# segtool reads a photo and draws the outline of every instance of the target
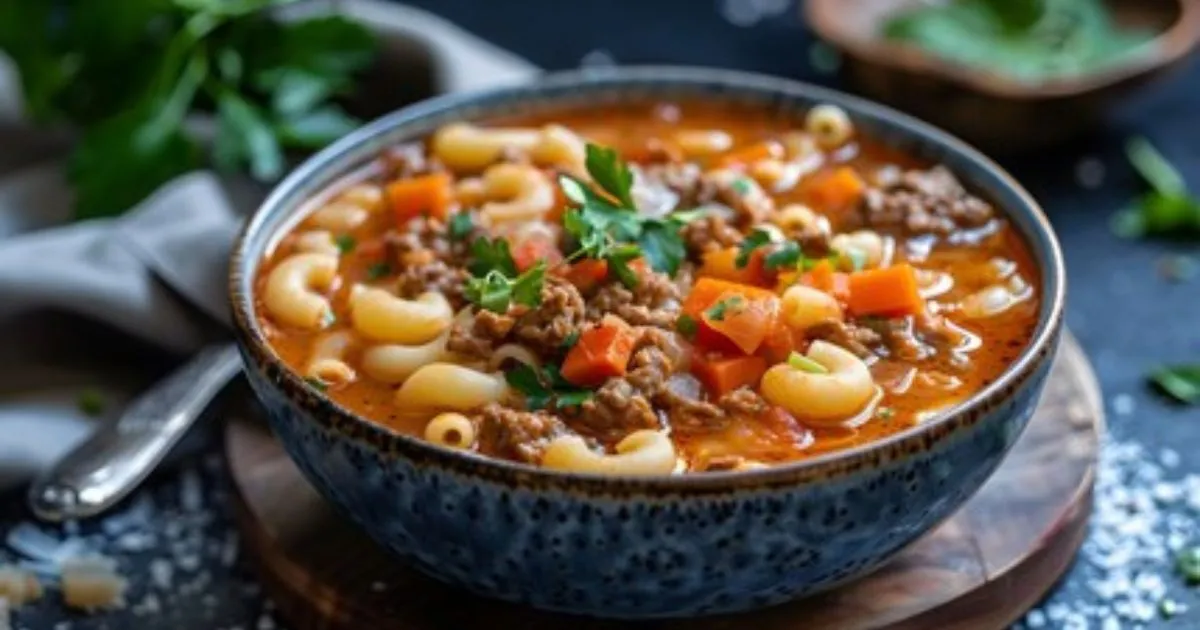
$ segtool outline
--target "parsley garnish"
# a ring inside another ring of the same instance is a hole
[[[1113,231],[1124,237],[1135,237],[1176,233],[1200,235],[1200,201],[1191,195],[1182,176],[1151,143],[1144,138],[1134,138],[1128,142],[1126,149],[1128,158],[1134,168],[1150,186],[1152,190],[1135,201],[1132,207],[1115,215],[1112,224]]]
[[[1176,569],[1184,578],[1187,583],[1193,585],[1200,584],[1200,546],[1193,546],[1184,549],[1179,552],[1176,558]]]
[[[77,405],[82,412],[90,416],[98,416],[103,413],[106,405],[105,397],[99,389],[93,387],[89,387],[80,392],[77,399]]]
[[[1178,401],[1185,404],[1193,404],[1200,403],[1200,364],[1193,365],[1179,365],[1164,367],[1153,372],[1150,376],[1151,381],[1163,391]]]
[[[470,249],[472,259],[468,265],[469,270],[475,277],[482,277],[493,271],[499,272],[505,276],[511,278],[517,276],[518,272],[507,241],[501,238],[491,239],[481,237],[472,242]]]
[[[797,352],[792,352],[789,356],[787,361],[790,367],[809,373],[816,374],[829,374],[829,369],[823,365]]]
[[[681,314],[676,322],[676,330],[686,338],[689,339],[693,339],[698,331],[698,323],[694,318],[686,314]]]
[[[546,267],[544,261],[539,263],[515,277],[510,277],[496,269],[489,271],[481,277],[472,277],[465,282],[464,297],[484,309],[499,313],[506,313],[513,302],[527,306],[537,306],[540,302]]]
[[[782,244],[773,251],[765,256],[763,262],[764,268],[768,270],[783,269],[793,269],[798,268],[804,256],[803,255],[802,249],[798,243],[789,241]]]
[[[319,391],[324,392],[328,390],[328,384],[322,380],[314,377],[306,377],[304,380],[311,386]]]
[[[744,301],[742,296],[734,296],[720,300],[705,311],[705,317],[711,321],[722,321],[726,316],[734,313],[741,307]]]
[[[366,273],[366,277],[368,281],[374,281],[386,276],[391,273],[392,270],[390,265],[386,262],[376,262],[368,267]]]
[[[453,215],[449,221],[448,230],[450,239],[456,241],[461,241],[466,239],[474,230],[474,224],[471,215],[466,212],[460,212]]]
[[[730,187],[738,196],[746,196],[751,190],[751,182],[746,178],[740,177],[734,180],[730,183]]]
[[[740,244],[734,261],[737,268],[744,268],[748,265],[753,252],[771,242],[771,234],[764,230],[756,229],[744,238]]]
[[[573,330],[566,336],[560,346],[564,351],[568,351],[577,344],[581,335],[580,330]]]
[[[523,364],[505,373],[505,378],[510,387],[524,395],[527,405],[531,409],[542,409],[552,406],[558,409],[580,405],[591,397],[593,393],[589,390],[578,388],[563,379],[557,367],[548,365],[540,369]]]
[[[609,262],[610,270],[628,286],[636,285],[636,275],[627,269],[626,263],[641,255],[653,269],[674,276],[686,255],[686,249],[679,232],[683,225],[697,217],[698,213],[677,212],[663,219],[639,215],[632,199],[633,173],[613,150],[589,144],[587,148],[587,167],[590,176],[611,199],[595,192],[586,185],[568,176],[560,176],[559,183],[564,194],[576,207],[564,214],[564,229],[578,244],[577,255]],[[634,247],[622,249],[621,244]]]
[[[356,239],[350,235],[339,235],[334,240],[336,246],[340,253],[344,254],[352,252],[356,246]]]

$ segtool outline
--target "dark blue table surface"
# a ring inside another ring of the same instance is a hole
[[[1168,546],[1195,535],[1200,486],[1200,466],[1200,410],[1172,405],[1145,387],[1144,372],[1162,362],[1200,361],[1200,279],[1172,284],[1158,273],[1159,260],[1168,253],[1200,253],[1200,243],[1123,240],[1108,229],[1108,219],[1142,188],[1122,157],[1123,140],[1136,133],[1150,137],[1181,169],[1197,191],[1200,187],[1200,68],[1194,65],[1123,106],[1103,130],[1075,144],[1051,152],[1003,161],[1045,206],[1064,245],[1069,274],[1069,325],[1092,359],[1103,388],[1113,438],[1090,549],[1053,594],[1024,623],[1029,628],[1200,628],[1200,597],[1171,572]],[[796,2],[788,0],[600,0],[493,2],[478,0],[417,0],[411,3],[427,8],[547,69],[575,68],[584,62],[671,63],[747,69],[839,87],[837,77],[816,71],[810,63],[813,38],[801,21]],[[179,519],[170,556],[185,565],[163,590],[174,595],[147,599],[145,592],[156,584],[151,559],[139,560],[137,541],[129,538],[113,549],[113,537],[86,527],[82,530],[134,566],[133,611],[87,618],[61,616],[56,606],[42,605],[23,610],[15,619],[18,628],[273,628],[269,604],[261,601],[255,581],[237,564],[228,513],[197,508],[192,490],[202,489],[208,503],[220,504],[225,492],[225,477],[211,456],[162,477],[145,492],[133,520]],[[1168,620],[1156,613],[1148,623],[1138,611],[1113,612],[1113,598],[1138,588],[1182,604],[1188,609]],[[1142,569],[1116,574],[1093,565],[1114,562],[1112,549],[1124,538],[1142,540]],[[17,496],[0,506],[8,525],[24,516]],[[1194,492],[1193,500],[1174,501],[1159,496],[1184,489]],[[1153,491],[1160,502],[1137,496]]]

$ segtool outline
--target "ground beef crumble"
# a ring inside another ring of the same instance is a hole
[[[587,302],[587,318],[592,321],[598,321],[608,314],[615,314],[633,326],[651,326],[669,329],[673,328],[678,317],[681,301],[681,289],[666,273],[649,272],[641,275],[636,287],[628,288],[618,281],[611,281],[600,288]]]
[[[730,225],[724,217],[716,213],[709,213],[686,224],[681,230],[680,235],[684,242],[689,255],[694,260],[699,261],[704,253],[738,245],[743,238],[742,233],[734,227]]]
[[[908,171],[893,181],[885,182],[880,186],[869,189],[864,196],[860,209],[861,219],[865,225],[875,227],[898,227],[915,234],[925,233],[948,234],[960,228],[968,229],[981,227],[993,219],[994,211],[990,204],[968,193],[950,171],[941,165],[925,171],[915,170]]]
[[[554,276],[547,276],[543,285],[540,305],[532,308],[514,304],[508,312],[502,314],[478,308],[467,322],[454,322],[448,339],[447,349],[467,359],[486,360],[501,344],[518,341],[543,358],[554,358],[561,354],[569,337],[581,330],[585,320],[585,304],[577,289],[567,281]]]
[[[493,444],[504,453],[529,463],[538,463],[548,443],[555,437],[568,433],[569,430],[558,417],[551,413],[543,411],[525,411],[512,409],[497,403],[490,403],[482,408],[472,419],[478,428],[483,442]]]

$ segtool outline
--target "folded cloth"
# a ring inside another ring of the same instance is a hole
[[[197,171],[168,183],[134,209],[119,217],[70,224],[70,188],[61,175],[61,150],[67,146],[60,135],[46,137],[17,124],[16,101],[2,96],[16,92],[14,75],[0,67],[0,331],[18,337],[17,316],[44,309],[68,312],[107,324],[151,344],[184,354],[222,334],[228,310],[225,294],[228,250],[244,218],[266,191],[243,180]],[[529,80],[537,71],[532,65],[469,34],[431,14],[410,7],[373,0],[338,1],[334,9],[362,20],[381,35],[389,76],[414,77],[411,83],[432,93],[471,90]],[[55,433],[43,437],[23,435],[21,465],[0,471],[0,488],[47,466],[84,435],[91,424],[79,413],[82,425],[64,433],[59,422]],[[7,399],[0,393],[0,424],[12,419]],[[23,162],[22,156],[54,154],[58,155],[33,166]],[[11,357],[0,355],[8,365],[38,361],[38,356]],[[37,426],[23,421],[20,427]],[[0,453],[6,449],[0,437]]]

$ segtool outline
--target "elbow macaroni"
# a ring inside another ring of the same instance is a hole
[[[356,285],[350,295],[349,304],[352,321],[355,329],[366,337],[379,341],[405,345],[414,345],[429,342],[448,329],[454,317],[452,307],[442,294],[434,292],[424,293],[415,300],[407,300],[382,289]]]
[[[374,346],[365,350],[362,355],[361,368],[370,377],[387,384],[397,384],[403,382],[420,368],[446,358],[446,346],[449,335],[449,328],[439,336],[426,344],[418,345],[403,345],[391,344]]]
[[[770,402],[783,408],[803,422],[820,427],[838,426],[849,420],[868,405],[877,390],[866,364],[854,354],[829,342],[819,340],[812,342],[806,356],[828,369],[828,373],[813,373],[794,368],[785,363],[772,366],[761,378],[762,395]]]
[[[537,163],[544,166],[563,168],[579,178],[587,174],[585,163],[586,157],[586,149],[584,141],[574,132],[564,126],[551,124],[544,127],[540,130],[537,143],[531,148],[530,157]]]
[[[512,221],[529,221],[539,219],[553,207],[555,199],[554,185],[544,173],[532,166],[508,163],[491,166],[484,174],[483,179],[487,198],[491,200],[481,206],[481,213],[494,224]]]
[[[547,469],[606,475],[647,475],[670,474],[676,469],[677,457],[673,443],[664,432],[651,430],[638,430],[628,435],[615,446],[616,454],[602,454],[592,451],[581,437],[572,435],[558,437],[549,444],[544,452],[541,464]]]
[[[409,411],[442,410],[465,411],[498,401],[504,396],[507,386],[504,376],[499,373],[486,373],[451,363],[435,362],[420,368],[413,373],[395,393],[394,401],[397,406]]]
[[[302,253],[290,256],[271,270],[267,278],[263,294],[263,304],[267,311],[282,323],[300,328],[317,329],[327,324],[333,316],[328,298],[317,292],[329,289],[336,278],[339,258],[331,255],[318,253]]]
[[[333,234],[326,230],[311,230],[297,234],[294,243],[294,250],[298,252],[313,253],[318,253],[336,256],[340,256],[340,250],[335,242]]]
[[[325,383],[334,384],[344,384],[354,381],[356,377],[356,371],[346,362],[345,357],[354,345],[354,335],[348,331],[343,330],[324,335],[315,342],[305,372],[306,377],[313,378]]]
[[[496,162],[503,156],[505,151],[514,149],[528,151],[534,148],[539,142],[539,133],[533,130],[523,129],[483,128],[464,123],[455,123],[444,126],[436,132],[431,142],[433,154],[444,164],[453,170],[470,171],[479,171]]]
[[[476,441],[477,433],[474,425],[470,419],[461,414],[453,412],[440,413],[428,422],[424,430],[424,437],[429,442],[449,448],[466,449],[470,450]]]
[[[843,317],[842,310],[837,300],[829,294],[809,286],[797,284],[788,288],[783,295],[781,301],[781,309],[784,320],[788,326],[798,331],[802,331],[827,321],[841,321]]]

